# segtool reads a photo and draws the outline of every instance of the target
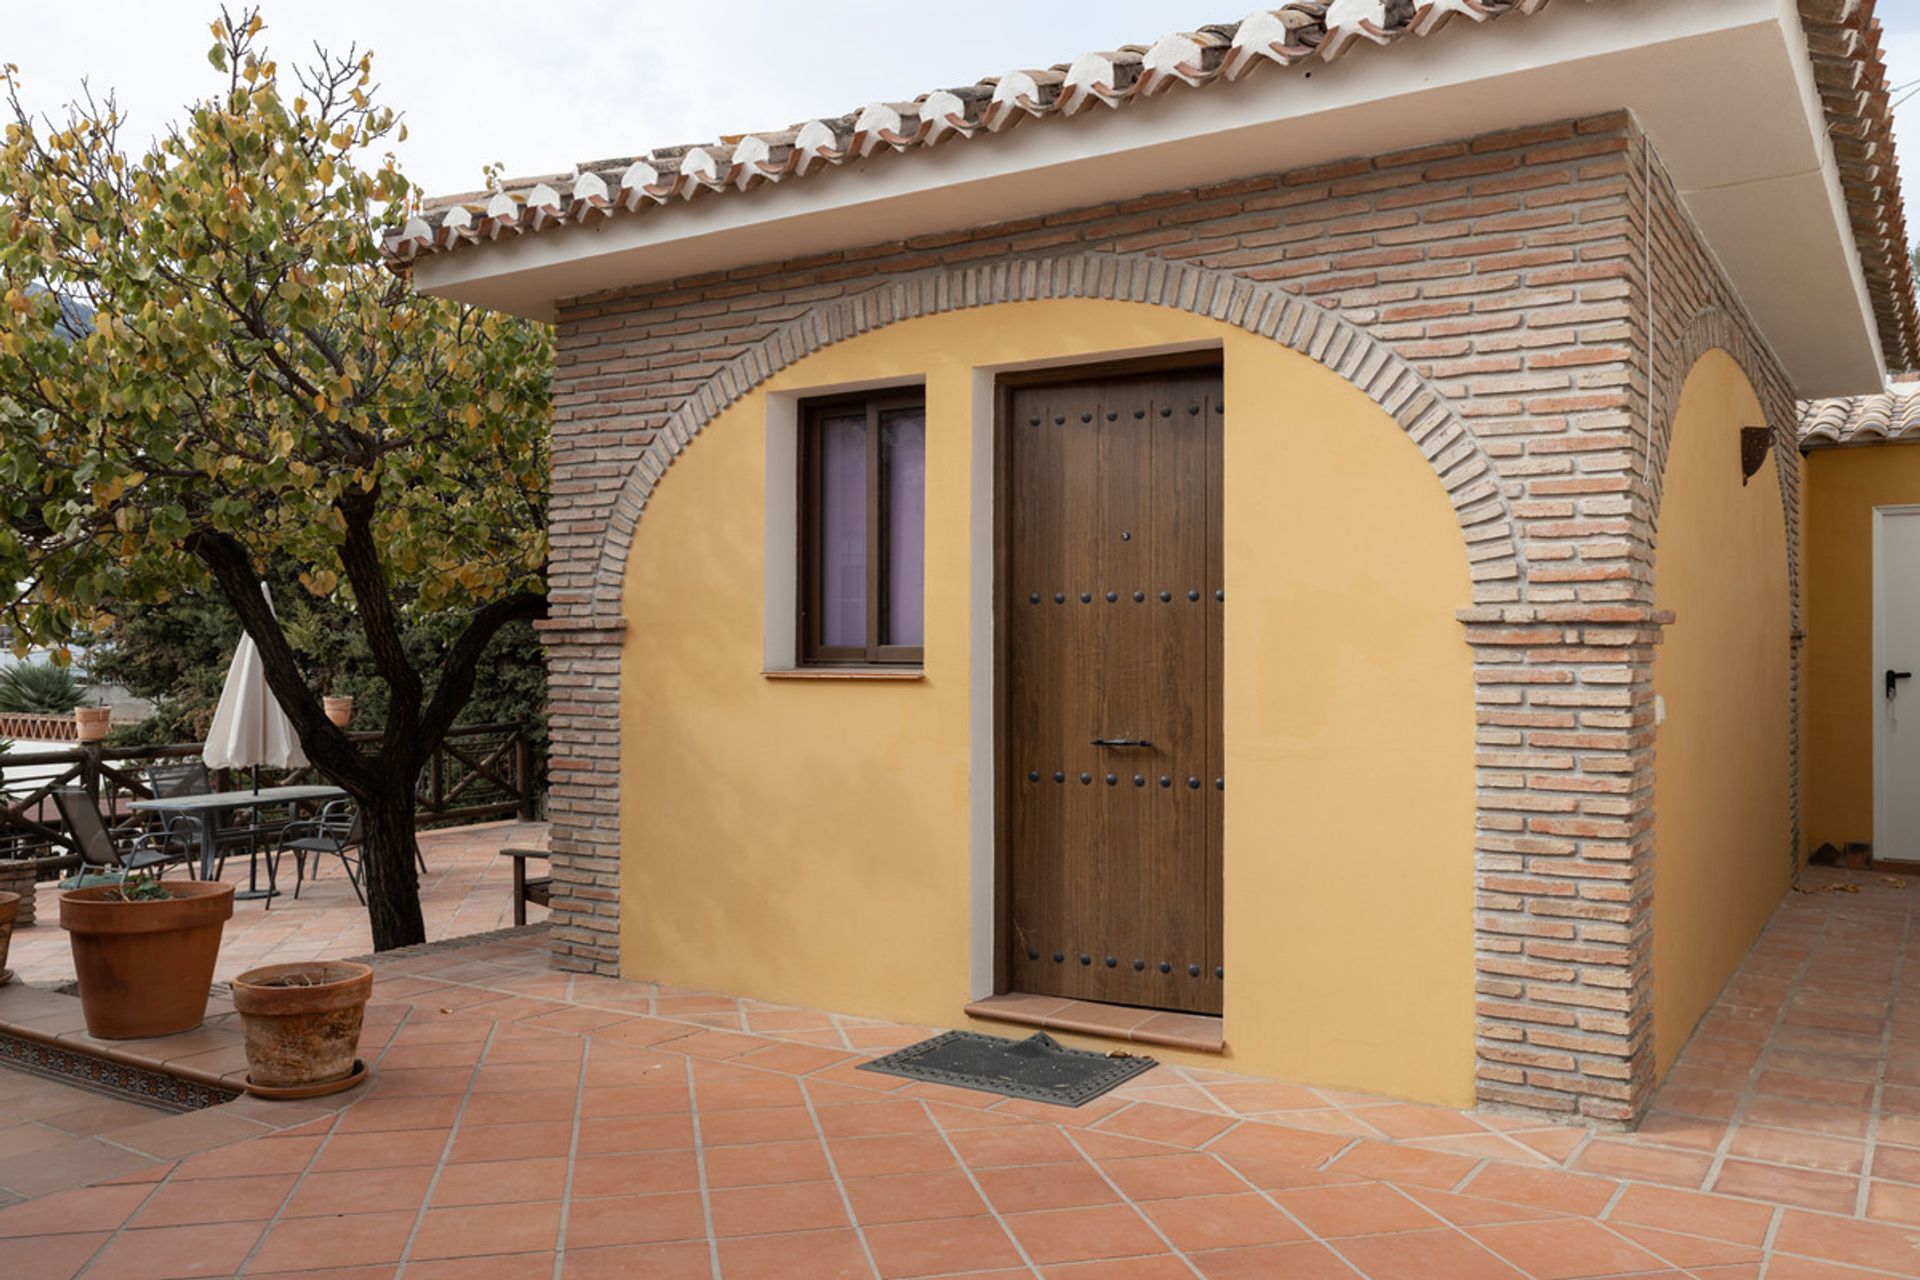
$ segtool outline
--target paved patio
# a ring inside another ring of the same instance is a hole
[[[859,1072],[857,1062],[926,1030],[548,970],[540,930],[384,959],[364,1053],[379,1060],[376,1080],[327,1106],[283,1116],[293,1127],[150,1162],[103,1183],[0,1210],[0,1256],[10,1277],[334,1276],[483,1277],[1014,1277],[1415,1280],[1661,1276],[1724,1280],[1848,1280],[1920,1274],[1920,1091],[1920,978],[1903,968],[1914,912],[1910,890],[1872,875],[1816,872],[1808,884],[1858,883],[1860,892],[1792,896],[1687,1051],[1643,1132],[1628,1137],[1165,1066],[1089,1107],[1069,1111]]]
[[[305,881],[297,901],[291,897],[292,862],[288,858],[281,867],[289,883],[268,912],[265,900],[238,901],[224,932],[216,979],[223,981],[260,964],[365,954],[373,949],[365,908],[359,904],[337,860],[325,859],[316,878]],[[423,832],[419,840],[428,869],[421,877],[422,908],[429,942],[489,931],[511,924],[511,865],[497,854],[502,846],[545,847],[548,832],[544,823],[490,822]],[[8,964],[23,982],[50,986],[74,977],[66,933],[59,927],[56,891],[50,884],[39,887],[38,924],[14,933]],[[223,879],[245,886],[248,872],[244,858],[228,862]],[[529,906],[529,921],[544,919],[546,908]]]

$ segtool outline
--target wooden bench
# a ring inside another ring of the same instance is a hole
[[[549,850],[523,847],[505,847],[500,850],[501,855],[513,859],[513,902],[514,924],[520,927],[526,925],[526,905],[530,902],[543,906],[550,906],[552,876],[532,878],[527,877],[527,864],[530,859],[550,859]]]

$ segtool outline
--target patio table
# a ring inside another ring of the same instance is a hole
[[[346,797],[344,790],[333,785],[293,785],[131,800],[127,803],[131,810],[169,815],[188,815],[197,819],[202,878],[212,878],[214,865],[216,834],[220,815],[234,810],[274,804],[296,804],[304,802],[323,802]],[[249,854],[249,889],[235,892],[236,899],[254,899],[270,897],[277,891],[272,888],[258,889],[256,879],[257,849]]]

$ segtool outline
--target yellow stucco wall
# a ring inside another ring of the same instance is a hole
[[[1803,852],[1823,842],[1873,841],[1873,717],[1876,700],[1872,683],[1873,568],[1872,513],[1875,507],[1920,503],[1920,448],[1894,443],[1883,446],[1815,451],[1805,458],[1805,713],[1803,747],[1808,772],[1803,804]]]
[[[1716,349],[1701,357],[1687,378],[1675,416],[1659,521],[1655,576],[1657,606],[1677,614],[1656,651],[1653,686],[1666,703],[1666,723],[1657,731],[1655,796],[1654,993],[1656,1067],[1663,1074],[1788,887],[1791,835],[1788,786],[1790,621],[1785,525],[1778,471],[1772,456],[1746,485],[1741,484],[1739,430],[1766,421],[1753,390],[1732,357]]]
[[[1225,365],[1226,583],[1225,1033],[1230,1056],[1193,1061],[1463,1106],[1473,1099],[1472,948],[1473,703],[1470,655],[1454,613],[1471,599],[1465,548],[1443,490],[1402,430],[1364,395],[1310,360],[1227,326],[1162,308],[1087,300],[1007,304],[901,323],[831,346],[786,370],[713,421],[658,486],[639,525],[627,575],[622,695],[623,968],[627,975],[878,1017],[955,1026],[970,995],[969,947],[971,874],[969,682],[992,674],[970,670],[971,487],[977,368],[1056,358],[1095,358],[1161,344],[1218,341]],[[765,680],[762,672],[768,395],[924,375],[928,410],[926,676],[914,683]]]

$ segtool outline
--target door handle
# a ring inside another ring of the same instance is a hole
[[[1098,738],[1091,740],[1091,745],[1100,747],[1123,748],[1150,748],[1154,745],[1150,740],[1122,737]]]
[[[1896,697],[1898,681],[1911,679],[1914,673],[1909,671],[1896,671],[1892,669],[1886,669],[1884,679],[1884,689],[1885,697],[1889,702]]]

